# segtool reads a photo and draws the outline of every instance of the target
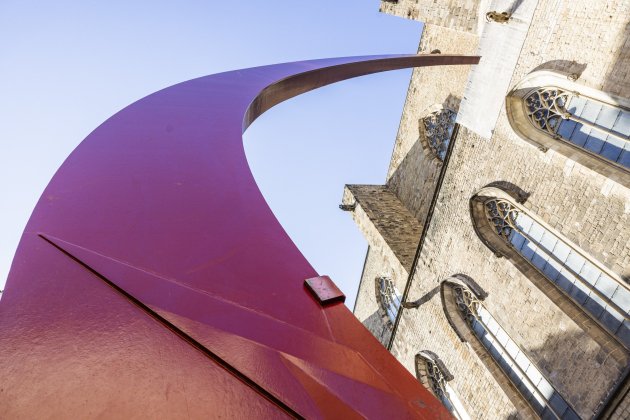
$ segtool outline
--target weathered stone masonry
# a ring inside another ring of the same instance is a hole
[[[415,375],[414,356],[425,349],[437,354],[455,377],[449,383],[472,418],[532,417],[535,413],[520,399],[518,391],[501,377],[502,371],[492,371],[490,355],[479,355],[457,336],[446,318],[439,291],[441,282],[458,273],[471,277],[488,293],[484,306],[582,418],[590,418],[608,408],[607,415],[625,419],[630,401],[621,395],[611,407],[606,407],[616,388],[627,373],[628,357],[620,357],[556,304],[507,258],[500,258],[481,241],[474,230],[470,212],[470,198],[488,184],[517,187],[528,195],[524,207],[626,281],[630,281],[630,189],[552,150],[542,152],[515,134],[503,109],[490,139],[484,139],[465,127],[459,129],[430,223],[424,226],[440,167],[420,140],[419,120],[437,105],[456,110],[463,94],[469,68],[422,68],[413,73],[385,186],[348,186],[344,193],[344,204],[359,203],[352,214],[371,245],[358,294],[355,314],[386,345],[392,335],[380,319],[375,294],[375,277],[389,275],[402,293],[410,271],[409,256],[415,253],[422,227],[428,230],[406,301],[420,301],[419,308],[402,310],[390,351]],[[625,98],[630,97],[630,1],[595,1],[539,1],[512,77],[510,89],[533,70],[547,69],[578,74],[577,83]],[[479,42],[481,2],[431,2],[404,0],[380,4],[385,12],[426,22],[419,52],[475,54]]]

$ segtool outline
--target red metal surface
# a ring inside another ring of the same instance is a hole
[[[477,63],[478,57],[441,56],[396,56],[326,59],[253,68],[199,78],[159,91],[125,108],[102,124],[77,147],[54,176],[34,210],[19,245],[0,305],[0,418],[172,417],[260,418],[281,417],[332,418],[426,418],[449,417],[441,405],[377,342],[341,302],[324,306],[305,288],[304,280],[318,276],[281,227],[262,197],[250,172],[243,149],[241,133],[261,113],[285,99],[329,83],[369,73],[415,66]]]
[[[323,306],[338,302],[345,302],[345,295],[328,276],[319,276],[314,278],[306,279],[305,284]]]

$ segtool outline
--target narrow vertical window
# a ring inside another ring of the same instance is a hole
[[[427,351],[422,351],[415,357],[416,367],[416,374],[419,381],[432,393],[440,400],[456,419],[462,420],[466,420],[470,419],[457,395],[448,383],[453,377],[438,357],[434,353]]]
[[[543,375],[536,366],[482,304],[474,293],[464,285],[458,284],[452,284],[456,305],[467,324],[484,348],[497,363],[506,375],[537,414],[543,418],[568,419],[579,419],[576,413]]]
[[[395,323],[397,315],[401,305],[402,294],[397,290],[390,278],[384,277],[377,278],[378,296],[381,307],[384,311],[391,326]]]
[[[600,156],[626,168],[630,168],[630,111],[607,103],[556,87],[542,87],[532,91],[524,99],[528,117],[537,129],[541,130],[556,138],[570,142],[586,151]]]
[[[455,130],[456,122],[456,113],[449,109],[443,108],[426,116],[421,120],[421,124],[424,131],[424,135],[428,146],[433,153],[440,161],[444,161],[449,144]]]
[[[605,272],[601,266],[590,259],[587,255],[554,232],[546,228],[524,212],[519,210],[510,202],[504,199],[491,199],[485,202],[486,215],[498,235],[523,257],[543,273],[545,277],[560,289],[627,347],[630,347],[630,289],[624,281],[615,279],[613,274]]]

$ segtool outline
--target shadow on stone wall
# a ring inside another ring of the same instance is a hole
[[[419,116],[418,125],[418,138],[410,148],[388,180],[387,185],[423,226],[426,219],[431,199],[435,191],[440,171],[443,163],[431,149],[428,141],[425,137],[422,125],[423,118],[441,108],[458,111],[462,98],[450,93],[441,104],[436,104],[428,108],[428,113]]]
[[[516,202],[521,204],[526,202],[531,194],[511,182],[507,181],[500,180],[498,181],[494,181],[484,186],[483,188],[487,188],[492,187],[500,189],[506,192],[513,197]]]
[[[457,112],[461,103],[462,98],[452,94],[449,94],[442,104],[442,107],[447,109],[451,109]]]
[[[522,4],[525,1],[523,0],[515,0],[508,10],[506,11],[510,14],[511,14],[515,13]]]
[[[604,81],[602,89],[603,91],[627,98],[630,98],[630,81],[628,80],[628,70],[630,67],[630,18],[626,22],[623,32],[619,33],[618,37],[620,48],[616,51],[614,61],[610,67]]]
[[[387,346],[390,339],[391,333],[391,328],[386,324],[378,310],[376,311],[361,323],[375,336],[375,337],[383,346]]]
[[[439,173],[440,165],[432,155],[428,149],[425,149],[418,138],[398,166],[386,184],[394,194],[399,198],[401,202],[418,221],[423,225],[427,215],[433,191],[434,191]]]
[[[437,286],[415,301],[409,302],[405,302],[401,305],[407,309],[416,309],[428,302],[436,295],[440,292],[440,286]]]
[[[579,78],[587,67],[587,64],[569,60],[553,60],[541,64],[532,71],[548,70],[552,71],[556,71],[571,74],[575,74]]]
[[[530,348],[529,353],[533,362],[540,371],[552,384],[556,390],[573,408],[583,418],[592,418],[597,411],[601,408],[615,388],[624,378],[624,367],[613,359],[606,351],[592,342],[585,333],[580,331],[550,335],[541,346]],[[567,350],[567,342],[573,343],[574,352],[560,359],[557,354]],[[552,405],[558,410],[562,404],[558,402]],[[511,416],[515,418],[519,418],[517,413],[513,412]]]

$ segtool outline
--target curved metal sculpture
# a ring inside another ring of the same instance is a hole
[[[333,286],[323,278],[313,280],[311,294],[304,281],[318,276],[278,223],[258,189],[247,164],[241,134],[261,113],[287,98],[341,80],[370,73],[416,66],[477,63],[479,58],[441,55],[344,58],[298,62],[233,71],[191,80],[154,93],[120,111],[92,132],[72,153],[47,186],[28,223],[15,256],[0,307],[0,417],[191,417],[265,418],[269,417],[344,418],[448,417],[442,406],[379,344],[340,301],[339,293],[323,297]]]

